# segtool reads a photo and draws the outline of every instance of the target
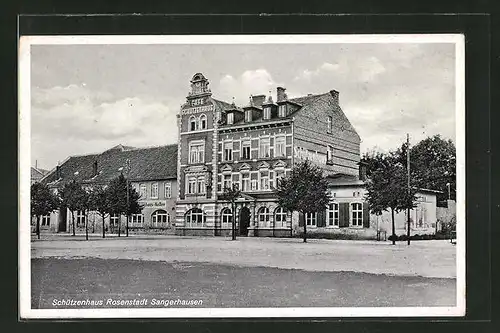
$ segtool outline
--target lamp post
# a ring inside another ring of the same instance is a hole
[[[129,224],[130,212],[129,193],[129,179],[130,165],[130,161],[128,158],[126,161],[126,170],[127,174],[126,181],[126,193],[127,207],[126,226],[126,237],[130,236],[129,235]]]

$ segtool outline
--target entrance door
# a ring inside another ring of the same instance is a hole
[[[67,230],[67,209],[64,207],[59,210],[58,233],[59,232],[66,232]]]
[[[240,236],[248,236],[248,228],[250,224],[250,211],[247,207],[243,207],[240,212],[240,221],[239,226],[240,226],[239,230],[240,232]]]

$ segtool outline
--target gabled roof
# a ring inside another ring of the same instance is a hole
[[[96,183],[103,184],[108,182],[122,173],[127,176],[127,160],[130,160],[130,172],[128,173],[130,181],[173,179],[177,177],[177,145],[172,145],[142,148],[136,148],[119,145],[98,154],[94,154],[78,156],[70,156],[59,168],[58,172],[56,167],[46,176],[41,181],[50,185],[60,186],[67,182],[74,180],[84,183]],[[94,174],[94,163],[97,162],[97,175]]]
[[[43,169],[39,168],[31,167],[31,178],[41,178],[49,172],[48,170]]]
[[[232,104],[219,100],[212,98],[212,100],[215,104],[217,108],[221,111],[224,111],[234,109],[234,107]]]

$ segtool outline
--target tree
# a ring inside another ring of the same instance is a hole
[[[47,215],[51,212],[58,208],[59,204],[58,199],[50,190],[47,185],[37,182],[31,185],[31,216],[36,218],[36,230],[37,238],[40,239],[40,216]]]
[[[80,201],[80,209],[83,213],[85,217],[85,230],[86,240],[88,240],[88,222],[89,212],[94,209],[94,201],[92,200],[92,196],[93,188],[91,187],[87,187],[89,188],[83,189],[82,187],[83,191],[81,194]]]
[[[72,235],[75,236],[75,224],[74,215],[75,211],[82,210],[84,209],[88,196],[87,192],[82,188],[81,184],[73,180],[73,181],[65,184],[60,193],[61,201],[61,209],[67,208],[70,210],[72,219],[72,226],[73,230]]]
[[[234,183],[232,187],[225,187],[224,190],[223,194],[221,195],[221,199],[224,200],[228,201],[231,203],[232,215],[232,240],[236,240],[235,229],[236,229],[235,208],[235,203],[236,199],[240,197],[241,193],[241,192],[235,184]]]
[[[373,168],[369,171],[366,185],[367,193],[367,199],[372,213],[379,215],[384,211],[390,210],[391,214],[392,228],[392,243],[395,244],[396,237],[395,230],[395,220],[394,215],[395,213],[415,206],[416,198],[416,189],[412,186],[408,190],[406,167],[401,161],[401,155],[397,151],[386,154],[379,153],[368,157],[365,156],[365,160],[369,160],[367,164]]]
[[[90,201],[91,199],[93,209],[101,216],[102,220],[102,237],[105,238],[105,219],[110,213],[110,198],[109,194],[108,187],[104,186],[95,186],[91,194]]]
[[[296,211],[304,215],[308,213],[315,213],[319,211],[324,210],[330,201],[330,197],[327,191],[328,185],[326,179],[323,175],[322,169],[306,160],[295,165],[292,170],[290,175],[281,179],[276,186],[276,193],[278,197],[278,204],[285,209],[292,212]],[[307,236],[306,223],[303,223],[303,241],[307,243]]]
[[[125,177],[121,174],[110,182],[109,188],[107,189],[109,197],[109,213],[112,214],[131,216],[129,215],[132,214],[140,213],[143,207],[139,203],[140,194],[128,183]],[[118,230],[118,236],[120,236],[121,228],[121,223],[119,223]],[[129,197],[128,204],[127,206],[127,183],[128,185],[128,193]]]

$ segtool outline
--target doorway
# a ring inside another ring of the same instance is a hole
[[[240,216],[239,230],[240,236],[248,236],[248,230],[250,223],[250,211],[247,207],[243,207],[240,211]]]
[[[66,207],[62,207],[59,211],[58,232],[66,232],[67,230],[67,211]]]

